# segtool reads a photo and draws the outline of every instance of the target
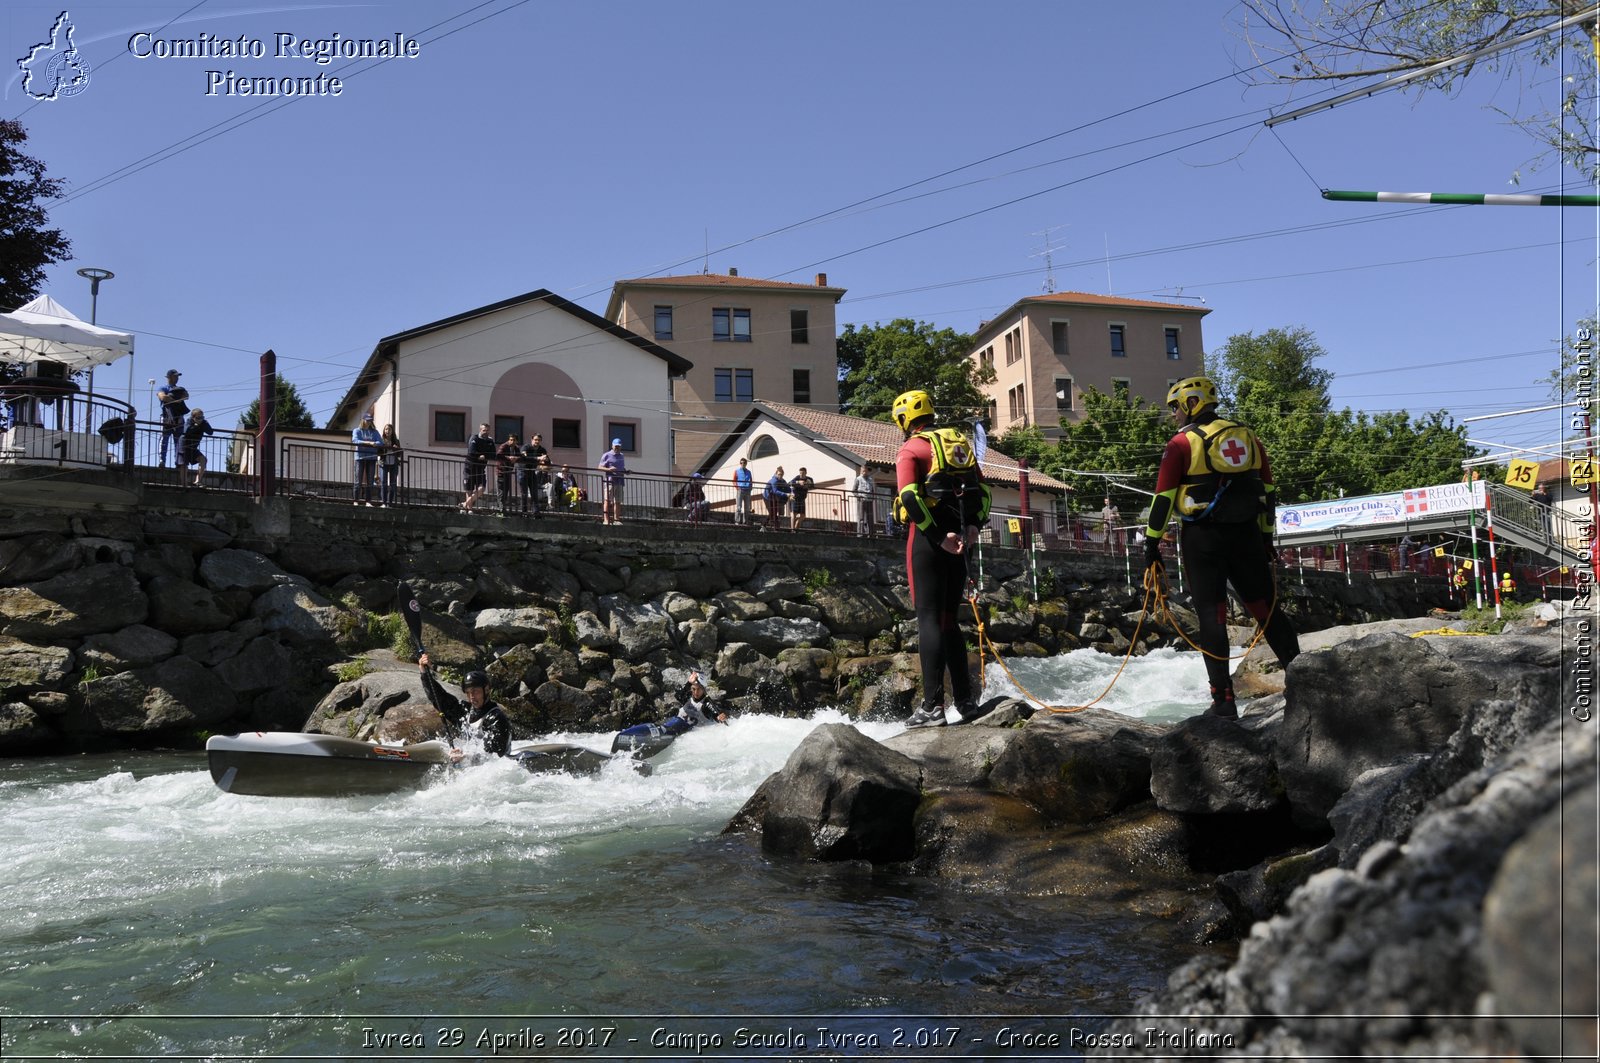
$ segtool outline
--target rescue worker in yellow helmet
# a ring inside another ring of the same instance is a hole
[[[947,674],[952,702],[964,721],[977,714],[973,680],[964,636],[959,627],[960,609],[967,581],[966,554],[988,516],[991,494],[982,479],[973,447],[965,433],[956,428],[936,428],[933,403],[927,392],[913,389],[895,398],[892,417],[906,438],[896,457],[897,506],[907,527],[906,559],[908,583],[917,620],[923,694],[921,705],[908,721],[910,727],[943,726],[946,722],[943,695]]]
[[[1204,653],[1212,702],[1207,714],[1228,718],[1238,716],[1231,679],[1226,623],[1227,591],[1229,583],[1256,621],[1265,625],[1264,638],[1285,668],[1299,652],[1298,638],[1279,603],[1274,606],[1273,541],[1275,493],[1268,456],[1259,439],[1247,427],[1217,416],[1218,394],[1213,381],[1197,375],[1177,382],[1168,392],[1167,405],[1180,428],[1165,447],[1145,535],[1146,563],[1165,575],[1159,547],[1170,518],[1179,518],[1183,564],[1199,625],[1199,644]]]

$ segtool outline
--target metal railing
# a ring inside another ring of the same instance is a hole
[[[79,469],[102,469],[114,466],[131,466],[134,462],[134,411],[128,404],[103,395],[78,393],[55,396],[27,394],[8,395],[0,422],[0,463],[68,467]]]

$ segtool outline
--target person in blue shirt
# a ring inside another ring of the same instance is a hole
[[[790,493],[790,487],[783,474],[784,470],[780,465],[767,483],[764,493],[764,499],[768,508],[768,525],[771,530],[779,530]]]
[[[745,525],[749,523],[751,494],[753,487],[753,478],[748,468],[747,458],[740,458],[736,469],[733,474],[733,481],[736,491],[736,502],[734,518],[735,525]]]
[[[158,467],[164,467],[167,458],[169,442],[173,445],[175,466],[182,455],[181,439],[185,426],[185,418],[189,410],[187,405],[188,391],[177,383],[182,372],[171,368],[166,374],[166,383],[155,392],[160,406],[162,428],[160,442]]]
[[[376,485],[376,474],[378,457],[382,447],[382,437],[374,423],[374,413],[369,410],[363,417],[359,426],[352,431],[352,441],[356,450],[354,497],[355,505],[375,506],[374,496]]]
[[[621,439],[612,439],[611,449],[603,455],[597,467],[603,474],[603,497],[602,511],[605,524],[621,524],[620,515],[626,469],[626,464]]]

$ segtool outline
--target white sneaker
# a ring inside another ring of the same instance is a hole
[[[946,725],[946,719],[944,710],[942,706],[933,706],[915,711],[907,720],[907,726],[911,728],[932,727],[942,727]]]

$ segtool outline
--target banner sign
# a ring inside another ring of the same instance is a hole
[[[1480,480],[1475,482],[1440,485],[1383,494],[1353,497],[1320,502],[1276,507],[1276,533],[1283,534],[1328,531],[1344,528],[1371,527],[1426,519],[1431,516],[1483,509],[1486,485]]]

